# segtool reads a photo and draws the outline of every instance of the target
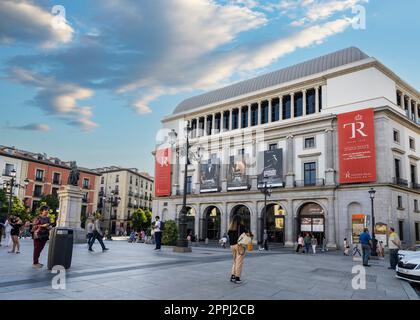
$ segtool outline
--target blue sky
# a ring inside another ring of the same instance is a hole
[[[156,132],[161,126],[162,117],[171,113],[178,103],[190,96],[240,80],[245,79],[351,46],[356,46],[368,54],[380,60],[415,88],[420,89],[420,75],[418,63],[420,43],[416,40],[420,31],[420,2],[408,0],[269,0],[170,0],[138,1],[122,0],[22,1],[2,0],[0,4],[0,143],[69,160],[77,160],[79,165],[91,168],[112,165],[135,167],[153,174],[153,152]],[[366,13],[366,29],[356,29],[358,12],[354,9],[363,8]],[[65,10],[65,20],[56,16],[55,5],[62,5]]]

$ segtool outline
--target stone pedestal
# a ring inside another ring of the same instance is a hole
[[[69,228],[73,230],[73,235],[74,243],[86,243],[86,231],[81,228],[81,216],[82,200],[84,196],[84,192],[78,187],[74,186],[65,186],[62,190],[58,191],[59,205],[59,210],[57,222],[57,227]]]

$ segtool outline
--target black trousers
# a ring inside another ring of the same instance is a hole
[[[162,232],[155,232],[154,237],[155,235],[156,249],[161,249],[161,244]]]
[[[395,270],[398,263],[398,250],[400,249],[391,249],[389,250],[390,256],[390,267]]]
[[[105,250],[105,246],[102,239],[102,235],[98,232],[95,230],[93,234],[93,236],[89,244],[89,249],[92,249],[92,247],[96,239],[97,239],[100,244],[103,250],[104,248]]]

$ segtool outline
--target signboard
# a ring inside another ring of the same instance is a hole
[[[312,221],[312,231],[315,232],[324,232],[324,219],[322,218],[313,218]]]
[[[374,119],[374,113],[373,109],[363,109],[358,111],[341,114],[338,115],[338,128],[339,150],[339,181],[343,184],[350,183],[371,182],[376,181],[376,165]]]
[[[284,185],[283,178],[283,154],[282,149],[275,149],[273,150],[268,150],[260,153],[258,162],[259,166],[259,172],[262,172],[258,176],[258,188],[264,188],[264,177],[266,177],[268,187],[281,187]]]
[[[311,218],[301,218],[301,226],[300,230],[303,231],[307,231],[312,232],[312,223]]]
[[[220,166],[217,164],[213,163],[209,162],[211,163],[203,164],[201,165],[200,178],[200,191],[201,193],[210,192],[216,192],[220,191],[219,184],[219,180]]]
[[[158,197],[171,196],[171,167],[170,163],[171,155],[171,149],[167,148],[165,149],[161,149],[156,151],[155,160],[155,196]]]
[[[375,238],[378,242],[378,243],[382,241],[382,245],[383,247],[387,246],[387,224],[381,223],[377,223],[375,227]]]
[[[238,190],[244,190],[249,188],[248,177],[246,173],[246,167],[245,158],[242,156],[234,157],[236,156],[231,156],[230,159],[227,176],[227,191]]]
[[[362,214],[353,214],[352,217],[352,243],[355,244],[359,243],[359,236],[363,231],[366,225],[366,215]]]

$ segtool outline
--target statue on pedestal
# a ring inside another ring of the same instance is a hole
[[[71,161],[70,164],[71,169],[70,174],[68,180],[68,185],[74,186],[78,186],[79,179],[80,175],[80,173],[78,169],[75,161]]]

